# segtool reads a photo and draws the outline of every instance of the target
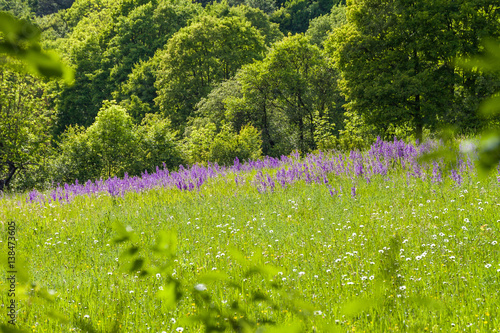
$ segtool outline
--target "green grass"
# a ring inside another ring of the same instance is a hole
[[[18,326],[30,332],[58,332],[83,331],[84,323],[90,323],[95,331],[109,332],[115,327],[120,332],[173,332],[180,326],[187,332],[202,332],[203,328],[198,321],[188,321],[208,309],[200,306],[199,295],[208,294],[213,309],[221,309],[223,315],[212,319],[220,324],[245,315],[259,326],[266,326],[266,320],[274,321],[288,333],[293,325],[304,331],[377,332],[399,331],[490,332],[499,330],[498,280],[500,273],[498,226],[500,222],[500,183],[494,178],[480,183],[472,175],[459,187],[450,180],[437,184],[396,174],[371,178],[370,184],[362,179],[329,178],[332,186],[345,188],[342,197],[332,197],[325,185],[297,183],[271,193],[260,193],[250,184],[253,174],[246,174],[246,184],[235,185],[234,175],[210,179],[199,192],[182,192],[176,189],[159,189],[139,194],[129,193],[120,199],[103,195],[97,198],[79,197],[69,204],[26,204],[22,195],[0,199],[0,216],[3,252],[7,253],[7,221],[15,221],[17,226],[17,254],[26,258],[32,282],[53,292],[53,302],[39,301],[39,297],[21,297],[18,301]],[[142,277],[137,273],[122,270],[125,260],[122,254],[131,242],[115,244],[117,223],[132,228],[137,235],[135,243],[149,268],[171,262],[170,274],[182,283],[180,289],[184,294],[175,307],[170,307],[167,300],[156,297],[161,287],[168,287],[167,270]],[[177,246],[175,262],[150,250],[162,229],[177,234]],[[208,290],[201,293],[192,290],[205,275],[217,272],[228,274],[227,281],[204,282]],[[277,267],[271,275],[244,275],[251,265]],[[269,296],[269,301],[253,300],[257,290]],[[66,323],[48,315],[52,310],[69,319]],[[242,312],[238,313],[229,307],[236,299]],[[357,187],[357,195],[353,199],[349,192],[354,181]],[[0,295],[2,305],[9,301],[6,289]],[[232,249],[237,249],[249,264],[242,263]],[[23,294],[22,282],[17,293]]]

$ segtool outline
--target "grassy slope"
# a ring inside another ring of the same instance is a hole
[[[122,332],[170,332],[180,325],[188,332],[199,331],[199,326],[182,321],[200,311],[190,299],[185,299],[171,312],[162,301],[154,296],[165,282],[165,276],[143,278],[120,272],[118,260],[124,245],[115,245],[113,223],[118,222],[130,226],[139,234],[138,246],[149,248],[160,230],[176,230],[179,240],[175,276],[183,280],[186,292],[199,282],[199,276],[208,272],[225,272],[244,288],[243,294],[217,283],[207,283],[207,292],[212,295],[216,306],[227,307],[232,299],[240,299],[256,320],[271,319],[283,323],[291,321],[292,315],[281,299],[288,292],[296,292],[299,298],[312,304],[318,312],[302,322],[304,328],[333,323],[331,327],[344,331],[456,330],[491,331],[500,327],[498,316],[498,279],[500,272],[498,233],[500,203],[498,182],[479,183],[467,178],[459,188],[447,180],[442,185],[395,175],[373,177],[371,183],[357,179],[357,196],[352,198],[349,191],[341,196],[332,197],[325,185],[298,183],[271,193],[260,193],[249,183],[253,176],[247,173],[247,183],[236,185],[233,177],[209,179],[199,192],[159,189],[140,194],[129,193],[123,198],[113,199],[104,195],[98,198],[77,197],[72,203],[61,205],[17,204],[15,199],[0,199],[0,220],[4,226],[1,234],[6,235],[5,221],[16,220],[18,231],[18,253],[28,257],[30,272],[35,282],[57,292],[55,303],[41,306],[20,300],[18,320],[22,327],[38,332],[67,332],[74,324],[62,324],[46,315],[48,310],[54,309],[75,320],[86,315],[98,331],[111,328],[118,318]],[[393,235],[400,235],[402,248],[397,256],[400,278],[392,277],[393,284],[384,295],[385,302],[355,315],[343,315],[344,307],[352,298],[368,304],[376,290],[376,282],[383,280],[382,263]],[[278,291],[265,288],[261,278],[242,279],[243,268],[227,252],[233,246],[250,258],[262,252],[262,262],[277,266],[282,273],[274,278],[282,288]],[[249,304],[250,290],[262,288],[278,303],[279,309],[272,309],[264,303]],[[416,296],[438,301],[437,309],[413,302]],[[352,180],[330,178],[333,187],[351,188]],[[4,304],[9,300],[3,290],[0,296]]]

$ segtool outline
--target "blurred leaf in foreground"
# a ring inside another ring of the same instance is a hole
[[[17,18],[6,12],[0,12],[0,63],[19,71],[26,71],[32,74],[49,79],[64,79],[68,84],[72,83],[74,76],[73,70],[64,64],[63,64],[56,52],[43,50],[39,44],[40,36],[40,30],[28,21]],[[19,66],[16,60],[22,61],[23,66]]]

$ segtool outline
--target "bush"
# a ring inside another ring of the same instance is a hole
[[[136,172],[139,173],[145,170],[152,172],[155,170],[156,166],[160,166],[164,163],[168,169],[176,168],[185,161],[181,156],[181,151],[176,139],[177,132],[171,130],[171,122],[166,119],[162,119],[160,115],[156,114],[147,114],[137,130],[137,136],[139,143],[140,154],[136,164]]]
[[[215,162],[221,165],[231,165],[237,157],[241,160],[258,159],[262,154],[262,140],[260,136],[260,132],[254,127],[250,125],[246,125],[241,129],[239,133],[234,132],[229,125],[224,124],[220,132],[216,134],[216,127],[213,123],[209,123],[204,126],[197,129],[192,129],[185,143],[185,151],[190,163],[199,163],[204,164],[208,162]]]
[[[105,102],[98,114],[94,123],[87,129],[86,133],[92,154],[96,154],[102,164],[101,175],[108,178],[115,175],[121,176],[126,172],[131,169],[131,166],[135,164],[134,158],[136,157],[137,140],[131,118],[126,109],[111,102]]]
[[[92,150],[84,127],[74,126],[76,127],[70,127],[65,131],[61,137],[61,141],[59,144],[59,155],[51,162],[51,176],[54,182],[58,183],[69,182],[74,182],[76,178],[81,181],[98,178],[101,172],[102,166],[102,162]]]
[[[126,172],[130,175],[138,175],[147,170],[152,173],[157,166],[166,165],[169,169],[176,168],[185,161],[181,157],[181,152],[176,140],[176,133],[171,130],[170,121],[163,119],[158,115],[148,114],[143,120],[140,126],[134,126],[125,108],[107,101],[100,111],[95,122],[87,130],[83,127],[70,127],[62,136],[59,146],[60,155],[51,162],[51,175],[54,182],[72,182],[76,179],[83,181],[96,179],[102,177],[123,176]]]

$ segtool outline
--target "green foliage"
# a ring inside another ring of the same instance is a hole
[[[86,132],[89,142],[91,151],[96,152],[97,158],[101,161],[103,170],[102,176],[108,178],[114,175],[123,175],[129,167],[130,157],[134,155],[134,150],[137,139],[133,130],[133,122],[125,109],[112,103],[105,103],[99,112],[94,123],[90,126]]]
[[[169,117],[175,127],[182,127],[186,120],[191,114],[196,103],[208,94],[214,85],[233,76],[241,66],[261,57],[264,50],[263,40],[259,32],[246,21],[236,17],[227,17],[219,19],[209,16],[203,16],[196,22],[174,34],[167,44],[165,53],[162,55],[160,67],[155,85],[158,91],[158,98],[155,100],[163,114]]]
[[[262,145],[262,141],[260,137],[260,132],[255,128],[253,126],[247,125],[242,128],[238,134],[234,133],[227,124],[215,137],[209,148],[208,160],[212,162],[216,162],[220,165],[232,165],[237,157],[240,161],[253,160],[258,159],[262,153],[261,147]]]
[[[472,91],[480,87],[475,82],[477,78],[469,77],[455,70],[452,59],[459,55],[477,52],[478,48],[474,45],[484,32],[493,29],[499,34],[498,21],[478,10],[471,11],[464,8],[471,4],[464,0],[457,4],[444,1],[423,1],[414,4],[403,1],[386,2],[382,4],[378,1],[367,0],[350,4],[348,8],[348,24],[335,31],[328,40],[326,47],[334,64],[342,74],[341,86],[350,104],[351,110],[364,115],[368,124],[375,124],[380,135],[391,136],[390,126],[412,127],[416,138],[421,139],[424,128],[434,130],[441,121],[455,122],[473,112],[476,99],[470,99]],[[466,33],[461,29],[462,25],[473,26],[479,24]],[[487,3],[478,3],[479,8],[489,8]],[[484,95],[484,91],[479,93],[480,98]]]
[[[102,162],[98,157],[95,151],[92,151],[90,142],[84,128],[85,127],[71,126],[60,136],[60,142],[58,146],[58,154],[51,164],[51,175],[56,182],[61,183],[66,182],[70,183],[76,180],[82,181],[86,181],[90,179],[97,179],[101,174]]]
[[[273,0],[245,0],[245,5],[252,8],[257,8],[259,9],[266,14],[270,15],[276,10],[275,1]]]
[[[191,128],[189,134],[185,140],[184,149],[190,163],[196,163],[205,164],[208,162],[218,163],[220,165],[232,165],[237,157],[241,161],[260,158],[262,151],[262,141],[260,137],[260,133],[257,129],[250,125],[243,126],[237,134],[229,125],[223,124],[219,132],[214,123],[208,123],[196,128]]]
[[[284,5],[272,14],[271,19],[273,22],[278,23],[282,32],[286,34],[291,33],[305,33],[308,29],[310,21],[315,18],[325,14],[329,13],[331,9],[337,2],[333,0],[287,0]]]
[[[241,84],[237,78],[232,78],[222,82],[211,90],[212,91],[196,105],[195,113],[196,117],[204,119],[216,125],[218,131],[220,130],[224,122],[229,120],[235,129],[241,127],[242,123],[237,121],[233,118],[229,119],[229,117],[226,104],[232,99],[242,97],[241,88]]]
[[[185,25],[199,11],[199,7],[189,2],[170,0],[160,1],[126,1],[118,3],[102,3],[103,8],[99,10],[88,9],[88,16],[83,16],[67,39],[65,49],[78,73],[74,87],[62,90],[58,106],[60,120],[58,129],[61,133],[66,126],[73,124],[91,126],[103,100],[114,98],[133,110],[132,113],[138,122],[145,113],[155,111],[151,106],[154,95],[150,90],[139,92],[135,89],[138,80],[143,83],[142,78],[132,74],[138,63],[147,62],[157,50],[163,47],[172,34]],[[153,83],[148,84],[153,89]],[[100,4],[94,4],[99,8]]]
[[[169,169],[175,169],[184,162],[181,156],[176,137],[177,133],[172,130],[170,121],[163,119],[157,114],[147,114],[142,121],[140,126],[137,129],[137,136],[139,143],[139,152],[134,157],[137,164],[139,161],[139,167],[135,173],[143,172],[145,170],[151,172],[155,171],[157,166],[160,167],[164,164]]]
[[[374,127],[366,124],[364,117],[354,112],[347,111],[345,114],[344,125],[344,129],[340,130],[339,138],[335,142],[335,146],[340,149],[345,151],[366,149],[375,139],[375,135],[373,133]]]
[[[54,180],[58,182],[71,182],[77,179],[81,181],[93,180],[102,177],[122,176],[126,173],[132,176],[140,174],[145,171],[151,172],[164,165],[170,169],[174,169],[184,162],[176,138],[177,133],[171,129],[170,122],[154,114],[147,114],[139,126],[134,125],[132,119],[125,108],[115,103],[106,101],[103,107],[99,112],[94,123],[89,128],[79,127],[69,127],[67,131],[62,134],[59,146],[59,155],[53,162],[51,167]]]
[[[45,91],[46,86],[36,79],[26,74],[20,74],[0,65],[0,191],[4,190],[18,173],[36,173],[45,163],[50,151],[50,142],[51,138],[50,131],[54,121],[53,112],[48,105]]]
[[[62,63],[56,53],[42,50],[39,43],[40,39],[40,30],[26,20],[21,20],[5,12],[0,12],[0,59],[1,65],[5,65],[17,71],[25,71],[46,78],[63,78],[66,82],[71,83],[73,79],[73,72]],[[18,61],[22,62],[21,66]]]
[[[493,126],[483,133],[483,137],[479,143],[477,164],[484,173],[488,173],[498,167],[500,160],[500,124],[498,120],[500,115],[500,90],[494,94],[482,104],[479,110],[480,115],[488,119],[496,119],[496,122],[492,122]],[[473,70],[479,70],[493,73],[495,75],[500,76],[500,43],[494,40],[485,41],[485,51],[480,55],[467,60],[460,61],[459,64],[464,67]]]
[[[75,0],[27,0],[33,4],[31,4],[32,8],[36,14],[36,15],[40,16],[44,16],[50,14],[72,7]]]
[[[186,157],[189,163],[206,163],[209,157],[210,147],[216,135],[216,127],[213,123],[209,123],[201,127],[194,129],[192,129],[189,135],[185,140],[183,146],[183,150]]]
[[[338,28],[347,23],[346,12],[347,7],[343,5],[339,4],[338,5],[334,5],[329,13],[315,18],[310,21],[306,36],[310,37],[311,43],[316,45],[322,47],[324,41],[327,39],[328,35],[334,31],[334,29]]]
[[[71,7],[64,12],[64,19],[67,23],[70,28],[76,27],[79,22],[88,17],[93,16],[92,14],[103,10],[103,8],[107,7],[110,2],[106,0],[75,0]]]
[[[22,0],[0,0],[0,11],[8,12],[12,14],[13,16],[24,19],[27,19],[32,16],[32,11],[30,7],[26,1]]]
[[[264,38],[266,46],[270,46],[274,43],[280,40],[284,37],[282,32],[279,29],[279,25],[270,21],[269,17],[264,10],[255,8],[249,5],[239,5],[241,6],[233,7],[229,8],[229,15],[234,15],[242,18],[250,22],[252,26],[256,28]]]
[[[328,65],[325,57],[318,47],[310,44],[308,38],[302,35],[297,35],[288,37],[277,43],[264,60],[244,67],[238,75],[237,79],[241,85],[241,91],[242,97],[236,96],[225,100],[227,119],[232,122],[234,127],[238,128],[244,124],[251,123],[262,131],[264,154],[279,155],[288,154],[296,148],[304,152],[316,149],[315,132],[317,123],[321,119],[327,122],[329,126],[322,126],[323,131],[328,129],[329,134],[325,132],[320,136],[337,134],[331,124],[342,124],[342,108],[343,100],[336,89],[336,73]]]

